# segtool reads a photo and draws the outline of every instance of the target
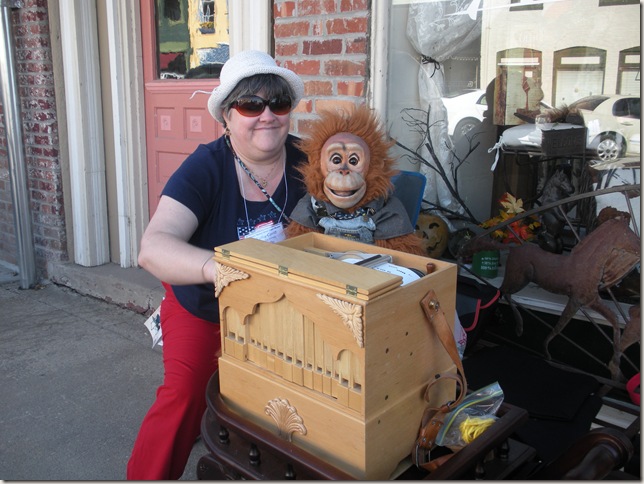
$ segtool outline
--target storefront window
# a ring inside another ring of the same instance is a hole
[[[515,126],[534,127],[545,120],[575,123],[588,128],[585,153],[589,159],[619,159],[629,156],[640,157],[639,99],[640,87],[640,7],[637,2],[592,0],[393,0],[390,19],[387,90],[387,122],[392,134],[400,143],[397,147],[401,168],[418,170],[427,175],[428,183],[424,199],[453,220],[483,221],[493,213],[499,196],[509,191],[529,202],[534,201],[542,189],[547,170],[537,163],[527,167],[516,161],[502,164],[503,150],[497,146],[503,134]],[[603,95],[607,103],[599,105],[595,111],[585,112],[575,108],[585,97]],[[630,97],[617,105],[636,106],[626,123],[613,106],[619,93]],[[546,119],[542,115],[554,116],[556,108],[560,119]],[[578,160],[571,162],[575,170],[580,171]],[[412,153],[419,154],[427,163],[420,162]],[[532,150],[538,153],[542,146],[536,145]]]

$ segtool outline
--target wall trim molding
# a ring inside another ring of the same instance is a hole
[[[84,266],[96,266],[110,261],[109,254],[105,162],[102,114],[96,7],[94,2],[67,0],[60,0],[61,41],[63,54],[62,60],[65,83],[65,101],[67,120],[71,191],[71,198],[74,244],[74,262]]]

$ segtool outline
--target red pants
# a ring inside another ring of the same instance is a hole
[[[205,389],[209,379],[218,367],[218,357],[221,345],[219,325],[197,318],[186,311],[177,301],[170,287],[164,284],[166,295],[161,305],[161,324],[163,339],[164,381],[157,391],[156,399],[142,422],[127,468],[127,480],[160,480],[179,479],[182,475],[194,444],[200,433],[200,423],[206,408]]]

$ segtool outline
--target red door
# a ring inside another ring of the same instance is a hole
[[[209,41],[212,48],[198,49],[207,53],[219,49],[220,60],[225,61],[223,56],[227,57],[228,45],[206,37],[216,29],[210,28],[196,33],[200,37],[196,40],[193,18],[203,20],[202,25],[211,20],[217,2],[200,0],[141,0],[141,10],[145,105],[149,208],[151,217],[156,209],[162,189],[170,176],[182,162],[199,144],[212,141],[223,133],[223,127],[211,117],[207,109],[208,94],[194,91],[211,91],[220,81],[216,78],[194,78],[193,75],[211,75],[221,67],[221,62],[209,63],[194,70],[192,61],[187,58],[196,51],[195,43],[200,41],[202,46]]]

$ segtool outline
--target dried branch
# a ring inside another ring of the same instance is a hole
[[[465,215],[423,200],[427,204],[434,207],[438,210],[476,225],[480,223],[467,206],[460,196],[458,190],[458,169],[466,162],[468,157],[479,146],[480,142],[472,145],[472,138],[467,154],[462,158],[458,157],[450,146],[446,146],[455,161],[450,162],[450,177],[436,154],[431,136],[431,129],[438,123],[443,123],[442,119],[431,124],[429,119],[431,108],[426,111],[418,108],[407,108],[402,110],[402,118],[412,131],[420,135],[421,141],[416,149],[412,149],[395,140],[395,144],[407,153],[407,156],[433,170],[440,176],[451,195],[460,205],[466,213]],[[421,153],[422,146],[426,148],[432,161],[426,159]]]

